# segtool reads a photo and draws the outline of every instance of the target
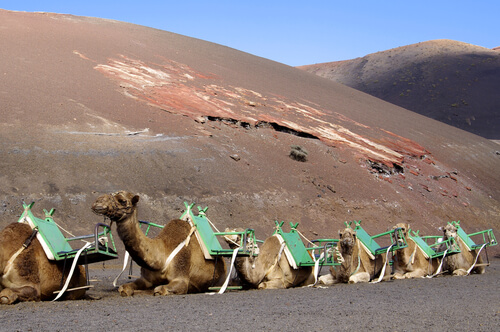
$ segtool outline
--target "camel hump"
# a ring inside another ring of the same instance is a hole
[[[187,221],[180,219],[173,219],[167,223],[161,232],[159,236],[170,240],[179,237],[179,241],[183,241],[185,237],[189,234],[192,226]]]
[[[0,234],[0,242],[5,242],[7,241],[12,242],[13,240],[19,242],[21,246],[26,239],[31,235],[32,231],[31,227],[28,224],[16,222],[8,225]]]
[[[280,240],[275,236],[269,236],[264,242],[260,249],[259,258],[259,262],[264,266],[270,266],[274,264],[276,258],[280,251],[281,245]]]

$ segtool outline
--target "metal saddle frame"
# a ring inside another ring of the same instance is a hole
[[[87,283],[86,288],[90,288],[88,269],[88,264],[100,262],[118,258],[118,256],[109,225],[101,223],[95,225],[93,234],[66,238],[62,233],[53,218],[55,209],[51,209],[48,213],[44,208],[45,218],[41,219],[34,216],[32,209],[34,202],[28,205],[23,202],[24,211],[17,222],[29,224],[32,229],[37,231],[36,236],[46,254],[48,259],[63,263],[63,276],[61,282],[61,289],[64,282],[64,274],[67,264],[85,265]],[[86,242],[88,243],[84,246],[76,249],[71,246],[70,242],[73,243],[79,240]]]
[[[376,256],[382,254],[386,254],[389,249],[390,253],[408,246],[405,238],[401,228],[394,229],[372,236],[369,235],[361,226],[361,221],[354,221],[354,229],[352,226],[353,221],[349,222],[345,222],[346,227],[353,228],[356,232],[357,238],[365,248],[372,256]],[[385,236],[389,236],[390,241],[390,245],[384,246],[383,247],[376,242],[376,240]]]

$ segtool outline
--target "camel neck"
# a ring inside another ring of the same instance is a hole
[[[117,231],[120,238],[123,242],[127,251],[135,262],[142,267],[150,269],[161,269],[164,263],[162,259],[153,254],[159,250],[162,251],[158,246],[162,247],[162,241],[158,241],[147,237],[140,228],[139,222],[137,216],[137,210],[135,210],[125,219],[117,223]]]

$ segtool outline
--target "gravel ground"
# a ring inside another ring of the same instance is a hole
[[[95,288],[88,291],[88,295],[99,299],[61,302],[32,302],[0,307],[1,331],[68,331],[97,330],[121,331],[172,330],[178,331],[207,330],[232,331],[236,326],[259,331],[329,331],[333,330],[418,331],[497,331],[500,324],[500,259],[494,258],[484,275],[473,275],[466,277],[455,277],[447,276],[429,279],[400,280],[376,284],[338,285],[327,288],[299,288],[284,290],[265,290],[231,291],[221,295],[195,294],[165,297],[156,297],[145,291],[128,298],[121,298],[112,286],[112,280],[118,271],[116,267],[91,268],[91,277],[96,279]]]

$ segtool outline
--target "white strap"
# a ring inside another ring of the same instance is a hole
[[[386,267],[388,264],[387,265],[388,260],[388,256],[391,249],[394,244],[390,245],[392,246],[389,246],[386,252],[386,260],[385,260],[383,268],[379,277],[376,281],[372,281],[371,283],[376,283],[381,282],[385,274]]]
[[[24,245],[14,253],[8,261],[3,272],[3,276],[6,277],[10,271],[15,260],[21,253],[25,248]]]
[[[317,260],[315,260],[314,270],[313,271],[315,280],[314,284],[308,286],[315,286],[318,281],[319,265],[320,261],[322,260],[324,256],[324,252],[322,252],[320,256]],[[314,253],[313,255],[313,260],[314,258]]]
[[[174,258],[183,247],[188,245],[190,240],[190,238],[193,233],[196,229],[196,228],[197,227],[193,226],[190,231],[186,239],[179,244],[170,254],[167,258],[164,265],[162,269],[162,273],[164,273],[167,269],[169,265]]]
[[[125,251],[124,259],[123,263],[123,267],[121,271],[113,281],[113,286],[116,287],[117,287],[117,282],[121,275],[122,275],[130,261],[131,264],[130,253],[129,255],[128,251]]]
[[[234,264],[235,259],[237,255],[239,248],[235,248],[233,251],[232,257],[230,265],[230,269],[226,279],[223,285],[219,291],[218,294],[220,294],[224,293],[228,285],[231,275]],[[216,268],[215,266],[214,268]]]
[[[475,266],[479,257],[481,252],[483,249],[487,244],[486,242],[485,244],[483,244],[481,248],[477,254],[474,264],[467,270],[467,275],[469,275],[472,270]]]
[[[445,260],[446,255],[448,250],[448,247],[444,252],[443,256],[441,260],[441,262],[437,270],[433,275],[427,276],[425,277],[428,278],[432,278],[441,273],[442,267]]]
[[[62,296],[68,287],[75,269],[79,257],[83,251],[92,245],[92,243],[86,243],[76,254],[73,260],[73,263],[69,273],[67,277],[66,282],[62,289],[60,291],[58,295],[51,301],[55,301],[58,299]]]

